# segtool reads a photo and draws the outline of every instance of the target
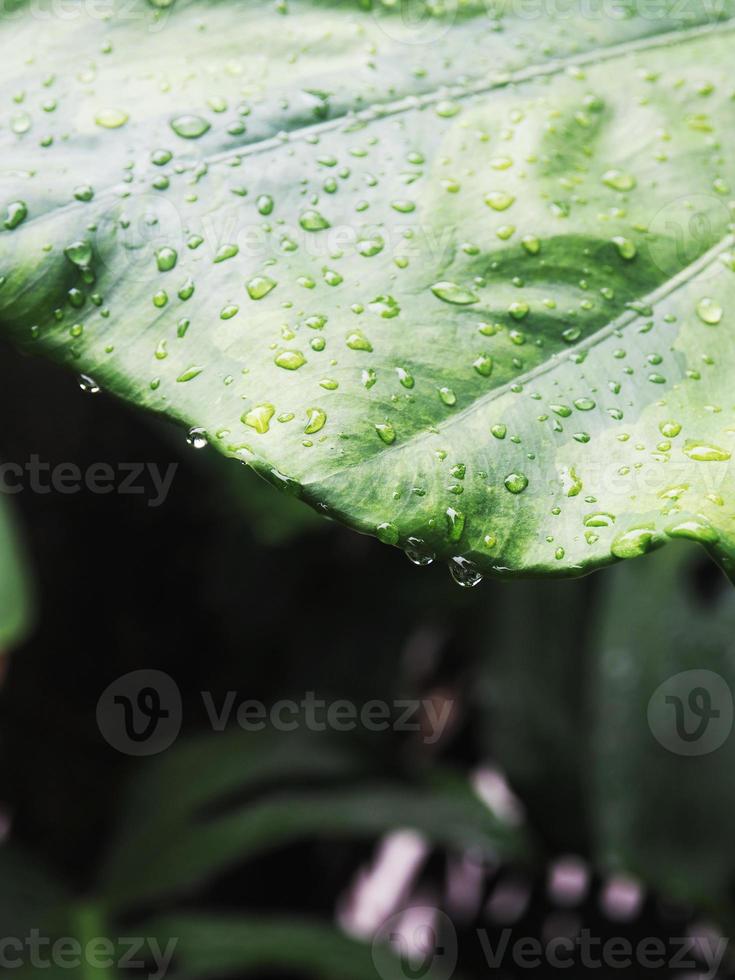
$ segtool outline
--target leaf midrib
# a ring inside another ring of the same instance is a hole
[[[360,466],[370,465],[390,454],[406,450],[457,424],[483,407],[499,399],[519,384],[525,385],[565,364],[580,352],[589,351],[616,332],[622,330],[640,318],[641,314],[632,309],[626,311],[589,337],[559,354],[554,354],[547,360],[510,381],[475,398],[468,406],[441,422],[435,424],[432,431],[417,432],[404,442],[397,442],[379,449],[367,458],[360,459],[348,464],[341,464],[340,468],[322,477],[316,477],[302,483],[304,487],[322,484]],[[667,298],[717,261],[722,254],[735,246],[735,234],[731,233],[677,274],[637,301],[653,308]]]

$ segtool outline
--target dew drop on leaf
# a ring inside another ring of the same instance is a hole
[[[172,119],[170,123],[172,130],[179,136],[186,139],[196,139],[202,136],[209,130],[211,125],[207,120],[200,116],[192,114],[183,114]]]
[[[704,324],[714,326],[721,322],[723,314],[723,310],[719,303],[708,297],[704,297],[697,303],[696,310],[698,317]]]
[[[451,281],[441,281],[432,285],[431,289],[436,297],[448,303],[456,305],[467,305],[475,303],[479,301],[479,297],[471,291]]]
[[[267,276],[256,276],[247,283],[246,288],[249,295],[252,300],[259,300],[265,297],[275,288],[277,284],[274,280]]]
[[[521,494],[527,487],[529,482],[527,477],[523,474],[514,472],[505,477],[504,484],[508,491],[514,494]]]

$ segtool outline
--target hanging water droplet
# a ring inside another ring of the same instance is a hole
[[[189,431],[187,437],[187,443],[195,449],[200,450],[204,448],[208,445],[208,435],[205,429],[200,427],[192,427]]]
[[[448,565],[450,573],[454,581],[463,588],[471,588],[477,586],[482,580],[482,575],[472,561],[461,556],[455,556],[449,560]]]
[[[88,394],[95,395],[100,392],[100,388],[96,381],[88,375],[82,374],[78,380],[79,386],[82,391]]]
[[[629,529],[616,537],[611,546],[611,552],[613,556],[623,559],[638,557],[651,551],[663,543],[657,535],[653,524]]]
[[[693,540],[705,544],[713,544],[719,542],[719,533],[710,525],[704,521],[695,519],[688,519],[671,525],[665,529],[665,533],[672,538],[683,538]]]

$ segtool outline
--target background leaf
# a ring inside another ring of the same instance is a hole
[[[19,538],[14,523],[14,517],[6,497],[0,494],[0,654],[6,653],[15,644],[23,640],[30,627],[32,615],[32,607],[29,577]]]

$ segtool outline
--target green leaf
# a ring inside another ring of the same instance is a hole
[[[32,608],[29,579],[25,561],[9,504],[0,493],[0,655],[7,652],[13,645],[22,641],[30,627]]]
[[[672,537],[695,537],[727,564],[735,542],[732,471],[735,277],[730,203],[735,174],[731,0],[714,23],[705,0],[657,18],[566,15],[557,22],[496,14],[473,2],[461,14],[411,19],[389,9],[293,0],[276,8],[182,0],[172,5],[119,3],[113,15],[40,22],[25,5],[0,20],[8,57],[1,70],[17,99],[0,134],[5,229],[0,232],[0,325],[21,345],[67,362],[124,398],[207,431],[213,445],[324,512],[412,552],[452,559],[455,578],[473,585],[477,569],[498,573],[578,573],[653,549]]]
[[[369,838],[394,829],[412,827],[437,843],[522,860],[531,847],[523,829],[501,822],[472,792],[467,782],[448,777],[430,786],[375,778],[358,758],[335,750],[328,740],[298,735],[298,739],[272,738],[236,731],[225,734],[202,737],[171,751],[150,765],[133,787],[120,819],[120,836],[111,844],[108,858],[101,872],[97,888],[107,907],[118,912],[136,905],[187,892],[231,866],[293,842],[313,838]],[[357,784],[344,780],[347,775],[361,777]]]
[[[485,733],[485,751],[497,759],[527,809],[528,823],[538,829],[549,852],[584,854],[599,873],[630,872],[663,898],[708,911],[720,921],[732,920],[731,884],[735,867],[730,857],[731,816],[735,802],[735,740],[732,733],[732,700],[735,682],[731,640],[735,626],[735,596],[694,545],[680,542],[640,563],[625,563],[611,572],[604,583],[594,580],[546,583],[526,582],[515,584],[505,606],[496,603],[481,632],[493,635],[475,691]],[[683,728],[692,741],[678,734],[676,698],[683,702]]]
[[[170,980],[202,980],[229,975],[243,976],[259,970],[297,970],[299,974],[313,977],[317,980],[376,980],[376,969],[370,947],[341,934],[335,927],[306,920],[269,917],[211,916],[200,914],[185,914],[172,916],[144,923],[141,928],[146,935],[158,937],[164,948],[171,939],[176,938],[175,959]],[[388,972],[391,962],[388,953],[381,953],[381,976],[386,980],[402,980],[407,975],[396,957],[392,973]]]
[[[596,853],[603,864],[632,871],[669,898],[709,910],[732,921],[733,913],[731,887],[735,866],[731,856],[731,820],[735,799],[735,740],[732,734],[732,693],[735,689],[732,640],[735,623],[735,601],[729,588],[703,592],[695,586],[701,570],[691,549],[675,548],[614,575],[605,594],[601,634],[590,709],[589,807]],[[676,698],[683,704],[682,723],[677,722]]]

